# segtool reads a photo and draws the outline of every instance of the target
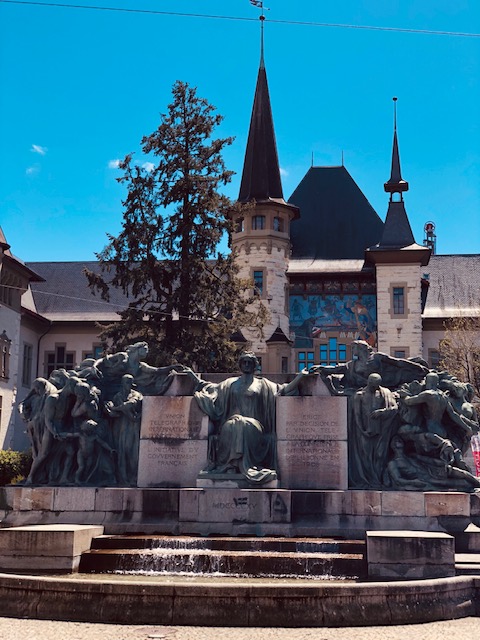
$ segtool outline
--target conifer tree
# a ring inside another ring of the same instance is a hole
[[[218,244],[223,236],[231,232],[232,220],[238,217],[238,207],[219,191],[231,180],[232,172],[226,169],[221,151],[232,142],[232,138],[212,138],[213,132],[223,119],[206,100],[197,96],[196,89],[178,80],[172,88],[173,98],[156,131],[142,139],[142,149],[154,166],[135,163],[131,153],[119,164],[124,176],[117,179],[127,189],[121,232],[117,237],[108,234],[109,243],[98,256],[102,271],[101,275],[86,271],[90,287],[107,299],[110,286],[118,287],[130,298],[130,304],[120,315],[120,320],[106,328],[101,335],[119,349],[136,339],[149,342],[151,359],[157,365],[180,362],[205,371],[228,371],[235,367],[237,350],[230,337],[242,326],[256,326],[260,329],[266,317],[263,306],[254,313],[249,312],[251,283],[239,280],[233,254],[216,253]]]

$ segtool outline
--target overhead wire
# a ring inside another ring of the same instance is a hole
[[[251,22],[257,22],[258,18],[243,16],[217,15],[213,14],[179,12],[150,9],[139,9],[114,6],[110,7],[97,5],[83,5],[55,2],[41,2],[33,0],[0,0],[0,3],[18,5],[41,6],[55,8],[64,8],[140,14],[157,15],[223,20]],[[480,33],[421,29],[364,25],[288,20],[268,18],[268,23],[302,26],[376,31],[389,32],[456,37],[465,37],[480,38]]]

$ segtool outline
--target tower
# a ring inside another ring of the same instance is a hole
[[[236,220],[231,240],[232,248],[236,253],[240,270],[239,276],[253,281],[259,304],[265,305],[269,312],[270,320],[263,330],[264,334],[261,338],[255,328],[242,328],[245,337],[262,361],[262,371],[281,371],[291,366],[286,359],[290,359],[288,292],[287,272],[290,250],[290,222],[299,216],[299,208],[284,201],[263,51],[263,19],[261,55],[238,201],[243,204],[250,204]],[[282,333],[285,339],[279,340]]]
[[[397,133],[396,104],[397,98],[394,98],[394,131],[390,179],[384,184],[385,191],[390,194],[388,209],[382,236],[379,243],[367,249],[365,253],[366,261],[374,264],[376,272],[377,296],[378,350],[397,357],[407,357],[417,356],[422,353],[422,325],[421,266],[427,265],[430,258],[431,250],[416,243],[410,226],[402,195],[408,190],[409,185],[401,176],[400,160]]]

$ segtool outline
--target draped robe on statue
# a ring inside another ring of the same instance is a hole
[[[261,483],[269,480],[276,475],[272,473],[277,467],[275,424],[275,397],[282,394],[287,385],[278,385],[264,378],[256,378],[248,385],[240,378],[230,378],[218,384],[201,381],[197,387],[194,395],[200,407],[210,418],[215,426],[215,431],[213,451],[209,454],[210,462],[209,470],[215,473],[239,472],[251,482]]]

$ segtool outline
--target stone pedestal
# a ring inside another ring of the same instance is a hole
[[[73,572],[78,570],[81,554],[85,551],[90,549],[92,539],[103,534],[104,526],[50,524],[52,525],[40,525],[24,526],[0,529],[0,570],[24,572],[47,572],[60,571]]]
[[[454,537],[445,533],[417,531],[366,531],[368,574],[370,579],[412,579],[450,577],[455,575],[455,541]]]
[[[197,476],[207,463],[207,446],[209,419],[202,413],[193,397],[189,396],[169,397],[144,397],[140,438],[138,487],[190,487],[195,486]]]
[[[179,506],[179,521],[185,523],[189,522],[199,524],[208,522],[211,527],[217,524],[246,523],[289,523],[291,519],[291,495],[290,491],[243,490],[235,488],[220,488],[202,489],[190,489],[182,492]]]
[[[348,485],[347,420],[347,399],[340,397],[329,397],[301,396],[299,397],[278,397],[276,409],[277,447],[280,482],[282,487],[290,489],[347,489]]]

